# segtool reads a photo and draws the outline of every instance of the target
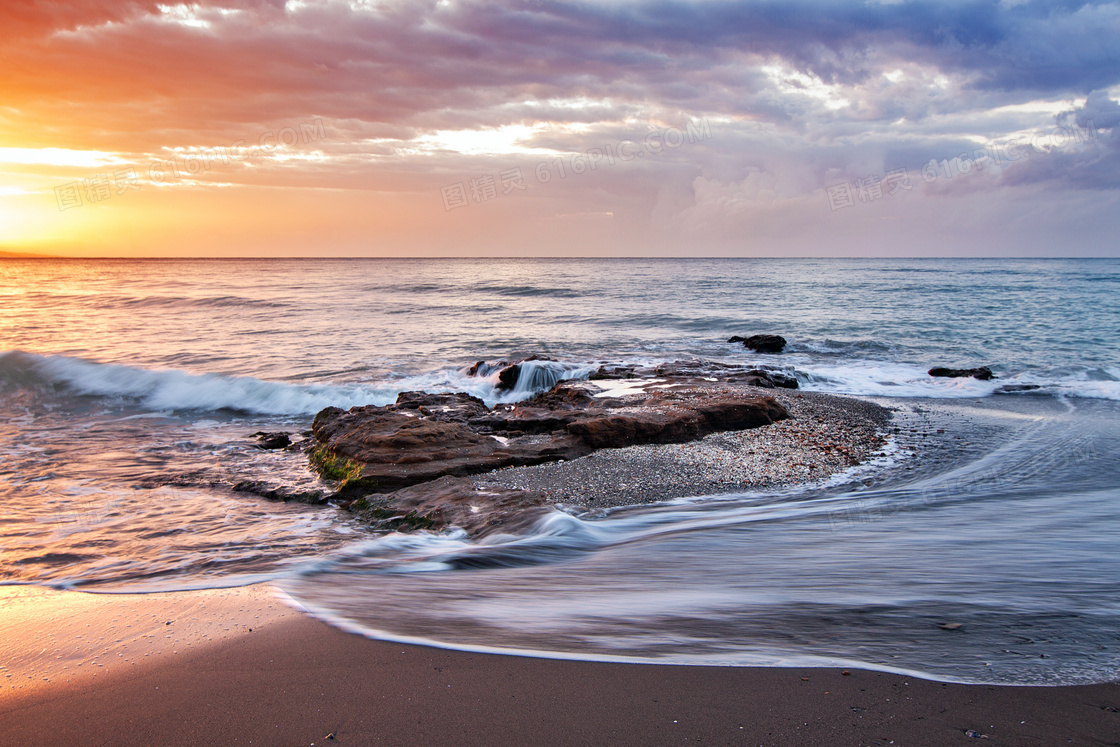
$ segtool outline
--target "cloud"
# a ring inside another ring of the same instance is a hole
[[[311,121],[325,121],[327,138],[201,175],[189,188],[220,184],[282,189],[334,189],[433,196],[446,184],[518,166],[530,174],[547,154],[566,157],[703,119],[712,125],[712,139],[589,175],[535,186],[572,215],[612,212],[637,233],[732,237],[750,225],[776,236],[814,220],[827,186],[905,167],[917,179],[921,166],[990,146],[1028,141],[1038,131],[1094,121],[1099,138],[927,186],[916,201],[935,211],[952,194],[997,202],[1034,185],[1109,192],[1120,183],[1114,127],[1120,119],[1114,88],[1120,81],[1120,4],[1113,2],[998,2],[986,1],[826,2],[822,0],[621,0],[617,2],[439,0],[205,1],[200,3],[12,0],[0,31],[0,136],[16,147],[97,151],[145,167],[184,148],[217,148]]]

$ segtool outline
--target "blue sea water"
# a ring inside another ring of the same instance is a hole
[[[482,650],[679,663],[861,665],[948,680],[1048,684],[1115,679],[1120,654],[1120,260],[430,259],[426,260],[0,260],[0,581],[105,591],[185,589],[273,580],[325,620],[371,635]],[[959,428],[965,455],[940,461],[898,454],[856,479],[781,491],[708,497],[584,518],[556,512],[526,535],[471,542],[458,533],[374,536],[341,511],[271,502],[232,489],[245,479],[306,488],[318,484],[299,454],[258,450],[249,435],[260,430],[302,431],[321,407],[390,403],[401,390],[469,391],[491,402],[530,395],[525,389],[505,394],[463,371],[474,360],[515,359],[536,353],[560,360],[566,376],[583,376],[602,363],[692,360],[782,366],[807,389],[873,398],[915,428]],[[791,344],[780,357],[755,354],[725,339],[752,333],[781,333]],[[925,373],[933,365],[993,367],[997,380],[933,379]],[[1008,385],[1037,385],[1031,392],[999,394]]]

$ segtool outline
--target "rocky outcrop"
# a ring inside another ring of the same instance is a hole
[[[542,439],[521,436],[503,440],[481,432],[465,423],[443,418],[448,414],[424,415],[419,408],[401,411],[394,406],[385,407],[367,406],[344,411],[337,408],[328,408],[317,415],[313,425],[315,436],[332,455],[355,463],[357,467],[347,480],[375,492],[385,492],[450,475],[463,476],[510,466],[524,466],[558,459],[582,456],[591,451],[573,436]]]
[[[497,487],[477,488],[469,478],[446,476],[433,481],[401,489],[389,494],[369,494],[348,504],[349,509],[378,529],[397,531],[457,526],[475,537],[498,531],[512,532],[530,525],[550,510],[545,495],[536,491]]]
[[[449,507],[467,505],[490,512],[496,522],[514,499],[513,495],[441,500],[438,505],[448,505],[445,513],[434,513],[433,504],[416,503],[438,479],[469,476],[502,468],[574,459],[598,449],[691,441],[715,432],[760,427],[790,416],[784,407],[770,396],[738,386],[690,380],[650,379],[647,384],[616,393],[605,385],[582,381],[561,381],[544,393],[521,404],[488,407],[480,400],[465,394],[402,393],[393,405],[324,409],[315,418],[312,430],[319,447],[311,451],[312,464],[326,477],[339,481],[339,497],[381,512],[378,520],[397,520],[415,513],[409,521],[418,526],[429,519],[436,527],[459,522],[461,511]],[[477,515],[471,522],[491,520]],[[420,485],[415,493],[400,492]]]
[[[777,335],[760,334],[748,337],[732,336],[728,341],[729,343],[740,342],[747,348],[759,353],[781,353],[784,349],[787,343],[784,337]]]
[[[944,377],[957,378],[970,377],[982,380],[990,380],[996,377],[988,366],[968,369],[957,369],[942,367],[936,367],[929,369],[928,374],[932,377]]]

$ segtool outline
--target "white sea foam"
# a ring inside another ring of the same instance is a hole
[[[396,392],[377,387],[322,384],[292,384],[247,377],[235,377],[212,374],[195,374],[173,369],[154,370],[131,366],[99,363],[73,357],[12,353],[0,358],[3,370],[19,367],[24,374],[32,374],[40,383],[60,388],[72,394],[127,399],[153,410],[228,410],[271,415],[311,414],[330,405],[346,407],[364,404],[387,404],[395,399]]]
[[[797,363],[801,385],[804,390],[863,396],[940,398],[952,399],[986,397],[1003,390],[1020,386],[1034,386],[1041,393],[1103,399],[1120,400],[1120,373],[1111,369],[1104,369],[1094,378],[1087,371],[1057,372],[1053,373],[1030,371],[1005,375],[986,381],[969,377],[951,378],[929,376],[926,367],[913,364],[856,360],[837,364],[813,362]]]
[[[455,369],[442,369],[424,374],[368,383],[292,383],[247,377],[192,373],[175,369],[150,369],[127,365],[100,363],[75,357],[38,355],[18,351],[0,354],[0,383],[6,380],[25,386],[52,386],[72,394],[129,400],[146,408],[159,411],[192,410],[227,410],[268,415],[294,415],[313,414],[328,406],[347,408],[364,405],[384,405],[392,403],[401,391],[464,392],[479,397],[489,405],[523,400],[547,389],[561,379],[585,377],[592,370],[590,365],[541,361],[525,362],[516,384],[511,390],[498,390],[498,372],[484,377],[470,377]]]

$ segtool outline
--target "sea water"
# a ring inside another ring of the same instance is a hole
[[[1115,679],[1120,659],[1120,266],[1116,260],[817,260],[430,259],[426,260],[0,260],[0,577],[1,581],[109,592],[191,589],[273,580],[318,616],[366,635],[478,650],[671,663],[864,666],[956,681],[1052,684]],[[304,432],[321,407],[392,403],[400,390],[467,391],[491,403],[523,399],[558,376],[583,377],[603,363],[654,363],[684,359],[782,367],[809,390],[864,396],[896,411],[892,446],[880,461],[821,485],[683,500],[583,517],[556,511],[524,534],[471,541],[458,532],[376,535],[339,509],[272,502],[234,488],[244,480],[302,490],[322,487],[299,452],[257,449],[256,431]],[[468,377],[464,369],[476,360],[516,360],[534,353],[559,361],[512,392],[498,392],[493,377]],[[782,334],[790,344],[779,356],[755,354],[726,338],[754,333]],[[996,380],[930,378],[933,365],[993,367]]]

